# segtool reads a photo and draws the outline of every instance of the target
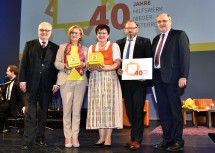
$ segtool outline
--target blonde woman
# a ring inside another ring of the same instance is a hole
[[[65,140],[65,147],[79,147],[80,145],[78,139],[80,120],[80,114],[84,96],[86,88],[87,82],[86,75],[86,71],[85,67],[86,67],[85,61],[87,54],[88,48],[81,45],[80,41],[82,40],[83,35],[83,31],[81,27],[77,25],[73,25],[75,26],[70,27],[68,31],[69,42],[65,44],[61,44],[57,54],[55,62],[55,66],[59,71],[58,76],[57,83],[60,87],[60,91],[62,99],[63,107],[63,125]],[[79,65],[75,66],[70,62],[73,57],[81,63]]]

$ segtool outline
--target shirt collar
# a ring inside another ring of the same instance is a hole
[[[170,28],[169,30],[164,33],[161,33],[160,38],[162,34],[165,34],[165,37],[167,37],[169,33],[169,31],[172,29]]]
[[[44,41],[39,38],[39,41],[42,46],[42,42],[46,42],[45,44],[47,47],[48,41],[49,40],[45,41]]]

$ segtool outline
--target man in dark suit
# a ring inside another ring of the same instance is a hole
[[[131,125],[131,140],[123,145],[126,147],[128,147],[131,149],[136,149],[140,148],[143,135],[143,127],[144,129],[143,120],[144,114],[143,110],[145,102],[146,96],[146,89],[149,82],[148,81],[140,80],[121,80],[121,76],[120,78],[121,86],[127,114],[128,116],[129,121]],[[128,20],[125,25],[125,30],[126,38],[117,41],[118,46],[119,45],[121,53],[121,59],[125,59],[144,58],[152,57],[151,44],[150,40],[147,38],[145,38],[137,36],[138,30],[138,26],[136,22]],[[122,69],[118,69],[118,75],[122,75],[123,72]],[[129,54],[128,51],[128,47],[129,49]],[[129,44],[130,41],[130,46]],[[127,58],[126,56],[127,53]]]
[[[5,128],[7,128],[6,124],[7,123],[6,119],[8,115],[9,116],[17,117],[20,115],[21,115],[23,107],[26,105],[25,102],[25,93],[21,91],[21,90],[19,87],[19,83],[18,76],[17,76],[19,71],[18,67],[14,65],[9,65],[7,68],[6,75],[9,79],[6,83],[5,81],[3,88],[2,86],[2,91],[1,91],[4,98],[4,103],[0,105],[0,129],[2,133],[2,131],[4,127],[2,126],[6,126]]]
[[[172,23],[170,15],[166,14],[160,14],[156,20],[158,28],[161,33],[153,39],[153,44],[152,42],[154,57],[154,79],[155,91],[157,100],[158,112],[160,118],[160,122],[163,132],[162,140],[161,143],[154,146],[155,149],[160,149],[170,151],[176,151],[183,150],[184,146],[184,140],[182,139],[183,129],[183,122],[182,107],[180,97],[182,89],[186,86],[188,77],[189,69],[190,55],[189,44],[189,40],[185,32],[180,30],[175,30],[171,28],[171,23]]]
[[[26,114],[26,132],[27,136],[25,138],[25,142],[21,149],[26,150],[31,149],[35,139],[35,144],[41,146],[47,146],[47,143],[45,141],[45,127],[48,108],[49,104],[51,101],[52,94],[58,90],[58,86],[54,84],[56,84],[57,74],[58,72],[54,65],[54,63],[59,46],[50,41],[49,41],[52,31],[52,25],[47,22],[41,22],[38,27],[38,35],[39,39],[37,39],[26,42],[23,53],[22,59],[20,65],[20,87],[22,91],[26,92],[27,96],[28,110]],[[35,137],[36,125],[36,113],[38,118],[37,132]],[[39,107],[37,112],[37,103]]]

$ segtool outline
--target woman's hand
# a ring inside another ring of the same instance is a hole
[[[71,70],[73,68],[71,68],[66,64],[64,64],[64,68],[67,72],[67,70]]]
[[[88,66],[88,70],[91,71],[101,71],[104,70],[100,67],[102,66],[95,65],[91,65],[93,66]]]
[[[72,68],[85,68],[86,66],[85,62],[80,62],[80,65],[75,67]]]

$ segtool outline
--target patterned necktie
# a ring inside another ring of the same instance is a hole
[[[45,48],[46,46],[46,42],[43,41],[42,44],[42,48]]]
[[[160,59],[159,61],[160,58],[160,54],[163,43],[164,38],[165,34],[162,34],[161,37],[162,37],[158,47],[157,52],[155,58],[155,66],[158,66],[159,64]]]
[[[126,55],[126,59],[129,59],[129,55],[130,51],[131,41],[134,39],[128,39],[129,43],[127,49]]]

